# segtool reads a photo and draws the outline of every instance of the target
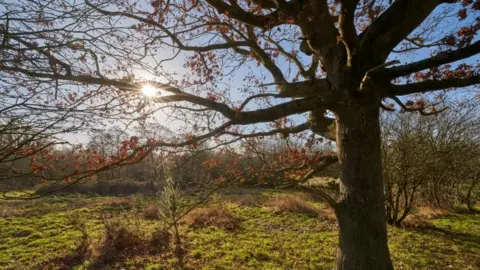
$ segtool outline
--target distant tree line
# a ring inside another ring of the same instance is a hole
[[[382,115],[382,153],[384,188],[386,198],[385,205],[388,224],[399,225],[422,204],[439,208],[450,208],[459,204],[466,204],[469,210],[474,211],[480,184],[480,107],[477,100],[469,103],[457,104],[447,111],[427,117],[415,113],[387,112]],[[335,151],[335,144],[306,133],[300,136],[283,137],[279,136],[273,139],[245,138],[234,145],[210,148],[207,143],[191,145],[178,152],[167,148],[156,148],[135,161],[117,166],[107,166],[84,180],[111,183],[119,180],[148,183],[153,192],[161,188],[167,177],[171,177],[181,188],[198,187],[228,183],[234,185],[276,187],[289,187],[307,182],[315,177],[334,179],[341,177],[336,157],[330,154]],[[137,127],[133,131],[114,126],[101,130],[91,130],[88,134],[88,143],[77,147],[62,147],[51,145],[45,140],[46,147],[33,154],[13,160],[3,170],[20,175],[11,179],[10,184],[22,187],[30,187],[55,179],[61,179],[68,184],[71,180],[62,176],[75,174],[75,170],[87,171],[92,160],[104,164],[111,157],[121,156],[125,144],[138,141],[144,144],[149,140],[173,139],[177,135],[161,125]],[[16,140],[12,135],[2,134],[0,143],[6,149],[11,140]],[[337,182],[330,186],[331,196],[338,198],[341,193]],[[9,182],[2,180],[4,185]]]

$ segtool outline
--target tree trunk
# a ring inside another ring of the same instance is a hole
[[[472,202],[472,195],[474,187],[479,183],[480,183],[480,170],[474,177],[468,190],[466,198],[467,208],[468,206],[469,211],[474,212],[475,212],[473,200]]]
[[[440,185],[438,180],[436,180],[435,182],[434,180],[434,185],[433,189],[435,201],[435,206],[439,208],[443,208],[443,204],[441,202],[439,194],[438,195]]]
[[[336,213],[339,225],[339,247],[337,253],[335,269],[348,270],[352,269],[359,270],[389,270],[393,269],[387,242],[387,231],[381,161],[381,139],[378,103],[365,105],[352,106],[336,112],[337,130],[337,151],[341,168],[341,198]]]

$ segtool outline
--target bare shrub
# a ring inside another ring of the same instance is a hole
[[[163,227],[159,227],[153,232],[150,243],[154,251],[158,251],[156,252],[162,251],[169,247],[172,235]]]
[[[310,216],[315,217],[319,216],[319,209],[313,205],[310,201],[308,201],[306,197],[300,196],[275,196],[265,202],[264,205],[271,209],[274,213],[304,213]]]
[[[242,220],[234,215],[224,206],[218,206],[213,208],[198,208],[193,210],[186,215],[183,220],[188,226],[198,228],[204,228],[212,226],[220,228],[231,231],[239,228]]]
[[[138,254],[146,252],[148,248],[147,242],[141,234],[139,219],[134,214],[121,214],[123,215],[114,216],[110,218],[103,218],[104,228],[104,235],[100,242],[97,245],[93,253],[98,262],[109,263],[130,254]]]
[[[154,203],[150,203],[146,205],[143,210],[143,215],[145,219],[155,220],[159,219],[159,207]]]

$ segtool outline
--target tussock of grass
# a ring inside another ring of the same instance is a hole
[[[215,206],[217,207],[203,208],[198,208],[193,210],[186,215],[183,220],[187,226],[197,228],[204,228],[212,226],[223,229],[232,231],[239,228],[242,220],[234,215],[229,211],[227,207],[223,206]]]
[[[435,218],[439,218],[443,216],[448,215],[448,211],[444,209],[437,209],[430,207],[426,206],[422,206],[417,208],[402,222],[401,227],[408,228],[421,228],[433,226],[430,220]]]
[[[150,203],[146,205],[143,210],[143,215],[145,219],[154,220],[158,220],[160,216],[159,215],[159,210],[160,210],[157,205],[158,204],[152,203]]]
[[[271,209],[274,213],[303,213],[313,217],[319,216],[320,213],[318,208],[309,201],[303,196],[298,195],[296,196],[275,196],[266,201],[264,205]]]
[[[134,214],[123,214],[121,215],[103,219],[104,229],[104,235],[100,242],[93,246],[92,255],[100,263],[108,263],[117,261],[119,257],[123,257],[128,255],[145,253],[148,249],[148,241],[146,241],[145,237],[142,233],[140,222]]]

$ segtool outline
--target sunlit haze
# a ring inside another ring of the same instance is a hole
[[[148,97],[153,97],[157,95],[158,95],[159,90],[151,85],[144,85],[141,90],[144,95]]]

